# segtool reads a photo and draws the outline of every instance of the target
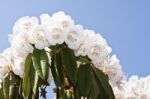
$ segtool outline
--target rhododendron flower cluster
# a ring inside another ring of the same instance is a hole
[[[0,55],[0,83],[2,83],[7,74],[11,71],[13,71],[17,76],[18,74],[21,78],[23,77],[25,60],[28,55],[33,52],[34,49],[43,49],[47,52],[51,52],[51,46],[55,46],[57,45],[64,44],[74,51],[76,56],[78,57],[82,56],[83,57],[88,57],[91,61],[97,68],[101,70],[109,76],[109,81],[113,89],[115,96],[116,94],[116,99],[150,99],[150,77],[142,78],[138,79],[138,77],[136,76],[131,77],[127,82],[126,77],[116,56],[117,55],[110,55],[111,51],[111,49],[108,45],[106,41],[100,34],[101,33],[96,33],[95,31],[85,28],[81,25],[77,24],[77,26],[74,21],[70,16],[65,14],[65,13],[61,11],[56,13],[51,16],[47,14],[43,14],[40,16],[40,20],[36,17],[32,17],[26,16],[22,18],[19,19],[14,25],[13,29],[13,33],[9,35],[10,47],[5,50]],[[49,82],[53,79],[51,75],[51,72],[49,72]],[[51,57],[48,53],[49,62],[51,65]]]

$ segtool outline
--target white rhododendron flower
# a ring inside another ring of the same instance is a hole
[[[106,41],[100,34],[101,33],[98,33],[94,35],[94,37],[93,41],[102,45],[103,45],[107,46],[107,42]]]
[[[113,86],[113,91],[115,95],[115,98],[118,99],[125,99],[123,98],[124,96],[124,90],[123,89],[119,89],[119,88],[115,86],[114,88]]]
[[[47,37],[49,42],[51,45],[62,44],[64,42],[65,38],[65,33],[59,25],[54,24],[50,26],[47,26],[48,33],[47,31],[46,35]]]
[[[4,50],[3,53],[0,54],[0,79],[1,79],[10,72],[12,66],[14,62],[14,61],[13,57],[14,59],[12,52],[10,48],[8,48]]]
[[[30,32],[30,30],[31,32],[33,28],[38,25],[38,19],[36,17],[32,17],[27,16],[20,18],[15,24],[13,29],[13,33],[23,33],[27,34],[25,33],[29,34]]]
[[[2,71],[1,70],[0,74],[4,74],[2,75],[1,75],[0,79],[3,75],[4,76],[10,72],[13,71],[13,72],[21,77],[22,77],[23,73],[23,69],[19,69],[24,67],[22,63],[22,65],[19,64],[24,62],[24,59],[20,58],[16,58],[13,56],[12,49],[11,48],[7,48],[7,49],[2,52],[4,53],[1,53],[2,59],[0,59],[0,64],[3,64],[1,69]]]
[[[27,41],[26,37],[21,35],[14,35],[11,42],[11,46],[12,52],[15,57],[26,57],[28,54],[33,52],[33,48],[31,44]]]
[[[94,38],[92,40],[91,46],[89,51],[88,56],[93,62],[94,63],[100,63],[104,61],[109,55],[109,54],[111,51],[111,49],[107,44],[106,40],[102,38],[103,37],[99,34],[97,34],[93,35]]]
[[[122,70],[121,66],[119,62],[121,62],[117,59],[116,55],[111,55],[113,56],[109,59],[109,63],[106,67],[106,72],[108,75],[110,79],[110,82],[112,86],[116,86],[121,87],[121,85],[126,79],[124,72]]]
[[[29,35],[29,42],[33,44],[34,44],[37,49],[43,49],[48,46],[49,46],[49,45],[48,41],[46,37],[46,33],[47,31],[45,27],[41,25],[37,26],[36,26]]]
[[[77,57],[78,56],[86,56],[88,54],[90,47],[88,44],[90,43],[86,42],[82,42],[84,43],[80,44],[79,48],[77,49],[75,53]]]
[[[75,52],[76,56],[84,56],[88,55],[90,48],[92,44],[93,37],[95,36],[95,32],[91,30],[85,29],[87,30],[83,30],[83,34],[84,38],[83,42],[81,43],[79,47]]]
[[[75,49],[79,48],[80,45],[84,39],[84,37],[82,33],[83,32],[83,28],[80,26],[74,26],[76,27],[72,27],[70,30],[69,29],[66,33],[65,43],[69,46],[68,47],[74,50],[77,50]]]
[[[74,22],[70,16],[66,15],[64,15],[66,14],[62,11],[59,12],[52,15],[52,19],[56,24],[61,25],[59,26],[65,30],[67,30],[70,29],[73,25],[74,27]]]
[[[137,76],[131,76],[128,81],[127,80],[123,87],[123,89],[118,89],[117,87],[113,87],[113,90],[115,95],[117,99],[149,99],[150,97],[149,92],[150,94],[150,88],[149,90],[150,86],[150,76],[144,78],[140,78]]]
[[[42,14],[40,17],[41,24],[45,26],[48,26],[53,25],[53,21],[51,17],[47,14]]]
[[[95,34],[93,38],[94,38],[93,41],[94,42],[95,42],[100,45],[104,45],[106,49],[108,52],[108,54],[110,54],[112,50],[111,47],[108,46],[107,41],[99,34],[101,33],[96,33],[98,34]]]
[[[24,69],[24,62],[25,60],[21,58],[16,58],[14,62],[14,65],[12,67],[13,72],[17,75],[18,75],[22,78],[23,77]]]
[[[10,65],[7,60],[4,56],[0,54],[0,79],[1,79],[7,74],[9,65]]]
[[[108,52],[105,46],[104,45],[100,45],[96,43],[93,43],[90,49],[90,53],[89,51],[88,56],[94,63],[101,63],[106,57],[107,59],[108,53]]]
[[[3,55],[7,61],[7,63],[11,65],[12,63],[13,65],[14,59],[14,55],[13,57],[12,49],[10,48],[8,48],[4,50],[3,53],[0,54]]]

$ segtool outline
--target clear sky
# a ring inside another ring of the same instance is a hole
[[[112,47],[113,51],[118,57],[120,60],[120,62],[125,73],[129,76],[133,75],[146,76],[150,73],[150,37],[150,0],[0,0],[0,52],[2,52],[5,48],[9,47],[8,39],[7,35],[12,32],[12,27],[15,21],[20,17],[29,15],[30,16],[38,16],[43,13],[53,14],[55,12],[63,10],[64,11],[68,14],[72,16],[76,23],[80,24],[87,28],[92,29],[93,29],[97,32],[101,33],[103,37],[107,40],[108,44]],[[50,97],[53,95],[49,94],[48,96]]]

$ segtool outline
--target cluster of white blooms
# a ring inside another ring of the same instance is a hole
[[[120,88],[125,81],[126,79],[126,77],[123,71],[122,70],[121,66],[118,59],[117,59],[116,55],[112,55],[111,57],[107,59],[99,66],[97,67],[101,69],[102,68],[104,68],[104,72],[106,72],[106,73],[109,77],[110,82],[111,86]]]
[[[13,29],[13,33],[9,35],[9,40],[11,44],[11,53],[13,57],[14,62],[10,64],[15,64],[15,66],[11,65],[13,70],[15,68],[15,72],[22,77],[22,75],[18,73],[23,70],[23,66],[22,66],[25,59],[28,54],[33,52],[34,48],[34,47],[38,49],[44,49],[48,47],[57,45],[58,44],[62,44],[64,43],[75,52],[76,56],[87,56],[91,59],[93,63],[98,64],[102,63],[108,57],[110,52],[111,52],[111,48],[107,45],[107,43],[103,37],[99,34],[91,30],[85,29],[80,25],[76,25],[70,16],[67,15],[66,16],[64,12],[60,11],[61,12],[56,13],[51,16],[47,14],[42,14],[40,17],[40,22],[37,17],[32,17],[26,16],[22,18],[19,19],[14,25]],[[20,64],[20,67],[16,67],[19,66]]]
[[[111,50],[106,41],[99,33],[95,33],[93,30],[85,29],[84,29],[82,25],[76,25],[71,17],[65,14],[65,13],[61,11],[57,13],[56,13],[51,16],[47,14],[42,14],[40,17],[40,22],[37,17],[32,17],[26,16],[22,18],[19,19],[14,25],[13,29],[13,33],[9,35],[9,39],[11,46],[2,53],[0,55],[0,83],[1,83],[3,79],[9,72],[9,71],[13,71],[13,72],[21,77],[23,76],[24,64],[24,62],[28,54],[33,52],[34,48],[41,49],[45,49],[46,51],[50,51],[49,47],[52,46],[65,43],[70,49],[74,50],[76,56],[88,56],[88,57],[96,67],[104,71],[109,76],[110,82],[112,86],[116,96],[119,99],[149,99],[147,98],[142,98],[140,97],[147,97],[144,95],[148,95],[148,93],[150,89],[150,77],[138,79],[137,77],[131,77],[127,82],[118,59],[117,60],[116,55],[110,56]],[[51,73],[48,74],[50,74],[49,79],[50,81],[52,78]],[[49,55],[49,61],[51,64],[51,58]],[[136,96],[141,98],[135,98],[133,98]]]
[[[150,99],[150,93],[149,95],[150,91],[150,76],[148,76],[144,78],[138,78],[138,76],[131,76],[128,81],[126,81],[122,88],[123,89],[116,88],[118,87],[113,87],[114,92],[116,96],[116,99]]]

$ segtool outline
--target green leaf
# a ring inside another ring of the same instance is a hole
[[[67,92],[64,92],[62,99],[68,99]]]
[[[10,85],[9,90],[9,99],[15,99],[13,98],[17,99],[18,98],[14,96],[17,96],[15,94],[16,90],[15,89],[15,85]]]
[[[47,81],[49,74],[49,65],[47,53],[43,50],[42,51],[40,57],[40,62],[42,70],[44,80]]]
[[[51,65],[51,69],[54,80],[55,83],[57,87],[60,87],[60,96],[63,96],[64,92],[64,70],[62,62],[61,55],[60,51],[56,52],[51,53],[51,61],[52,59]]]
[[[24,72],[23,77],[25,82],[28,77],[30,70],[30,66],[32,62],[31,57],[33,55],[29,54],[26,58],[24,66]]]
[[[18,90],[19,92],[18,88],[20,87],[18,87],[13,84],[11,84],[9,88],[9,99],[19,99],[19,95]]]
[[[9,92],[10,80],[10,75],[6,76],[3,82],[3,89],[4,97],[5,99],[9,99]]]
[[[77,65],[75,56],[74,51],[70,49],[65,47],[66,48],[62,48],[61,50],[61,54],[64,67],[66,73],[69,78],[69,79],[71,82],[71,83],[75,85],[76,84],[77,76]]]
[[[24,66],[24,73],[23,78],[23,82],[22,86],[23,92],[24,97],[29,97],[30,93],[30,86],[31,88],[30,81],[30,75],[29,77],[30,71],[30,67],[32,63],[31,56],[31,54],[29,54],[26,58]]]
[[[0,89],[0,99],[4,99],[3,88],[3,83]]]
[[[41,53],[43,51],[36,49],[34,49],[32,56],[33,65],[40,78],[44,80],[43,77],[42,71],[40,63],[40,59]]]
[[[32,59],[31,58],[30,70],[29,71],[29,75],[28,73],[30,80],[31,88],[33,88],[35,80],[34,81],[35,77],[35,72],[36,72],[33,65]]]
[[[62,62],[61,53],[59,52],[55,54],[55,60],[57,71],[59,76],[59,80],[62,86],[63,84],[64,86],[64,70]]]
[[[91,75],[91,66],[88,64],[81,64],[79,67],[78,74],[78,78],[77,82],[79,90],[81,96],[86,97],[87,97],[90,91],[91,87],[91,80],[92,82]]]
[[[115,96],[112,88],[110,84],[109,86],[110,89],[109,94],[110,92],[109,97],[111,99],[115,99]]]
[[[39,76],[43,81],[47,82],[47,81],[49,74],[49,62],[48,57],[45,51],[45,50],[34,49],[32,57],[33,65],[36,71]]]
[[[20,79],[19,86],[19,99],[23,99],[23,79]]]
[[[93,71],[95,76],[96,81],[99,86],[101,92],[101,96],[106,98],[109,99],[115,99],[115,97],[111,87],[109,83],[109,79],[107,75],[105,74],[100,70],[95,67],[93,67]]]
[[[60,91],[60,96],[63,96],[64,94],[64,85],[65,87],[64,82],[64,78],[65,80],[64,74],[64,70],[62,62],[61,54],[60,51],[56,53],[55,54],[55,63],[58,77],[58,80],[60,84],[59,83]]]
[[[29,97],[31,91],[30,87],[31,88],[29,76],[26,81],[26,84],[24,84],[24,94],[25,98]]]
[[[33,93],[32,97],[33,99],[37,99],[37,98],[39,95],[38,91],[39,79],[38,73],[35,73],[34,82],[33,89]]]
[[[51,62],[52,60],[51,65],[51,69],[52,75],[54,79],[54,81],[57,87],[61,85],[59,78],[60,78],[58,73],[57,68],[55,64],[55,54],[53,52],[51,56]]]
[[[97,83],[93,74],[92,72],[91,80],[92,78],[91,82],[92,80],[91,84],[91,88],[90,93],[88,97],[91,97],[88,99],[92,98],[90,99],[99,99],[98,96],[99,96],[101,92],[100,93],[101,88],[100,90],[99,87]]]
[[[81,96],[79,92],[79,88],[77,87],[75,87],[74,91],[74,95],[75,99],[81,99]]]
[[[16,76],[12,71],[10,74],[10,80],[9,93],[9,99],[19,99],[19,88],[20,78],[17,74]]]

